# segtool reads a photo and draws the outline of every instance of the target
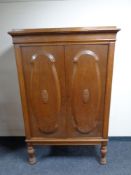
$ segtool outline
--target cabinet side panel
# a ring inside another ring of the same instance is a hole
[[[15,50],[16,60],[17,68],[19,83],[20,93],[21,97],[22,109],[23,113],[24,123],[26,138],[29,139],[30,139],[31,135],[30,124],[29,119],[29,115],[27,102],[27,98],[25,88],[25,83],[23,70],[22,59],[21,49],[19,45],[16,45],[14,46]]]
[[[108,59],[107,68],[107,73],[106,84],[105,99],[105,103],[104,107],[105,105],[104,112],[104,122],[103,127],[104,125],[103,130],[103,138],[105,138],[105,140],[108,136],[109,119],[110,107],[111,94],[112,82],[113,66],[114,57],[114,53],[115,43],[113,42],[112,41],[109,45]]]

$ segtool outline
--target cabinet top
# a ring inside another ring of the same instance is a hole
[[[64,28],[47,28],[31,29],[23,29],[13,30],[7,33],[10,34],[12,36],[30,35],[34,35],[38,34],[36,35],[47,34],[62,34],[79,33],[117,33],[120,29],[114,26],[109,26],[105,27],[80,27]]]

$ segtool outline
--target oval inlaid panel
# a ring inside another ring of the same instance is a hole
[[[78,54],[74,57],[73,62],[73,69],[72,88],[72,96],[71,100],[73,119],[75,124],[75,128],[80,132],[83,133],[87,133],[91,131],[97,124],[97,117],[100,106],[101,94],[101,83],[99,65],[99,57],[93,51],[89,50],[85,50],[78,52]]]
[[[37,121],[38,128],[39,128],[41,132],[48,133],[53,133],[57,130],[58,124],[58,115],[60,111],[61,100],[59,79],[57,73],[55,65],[55,60],[54,56],[48,53],[47,53],[42,52],[44,53],[42,53],[38,55],[36,54],[32,55],[31,64],[31,75],[30,90],[30,94],[32,110],[33,114]]]

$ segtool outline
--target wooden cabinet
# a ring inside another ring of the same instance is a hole
[[[19,81],[24,119],[25,124],[26,140],[28,146],[29,160],[32,164],[36,162],[33,146],[38,144],[69,145],[101,144],[101,163],[106,164],[106,147],[108,140],[108,125],[110,101],[113,61],[115,39],[118,29],[114,27],[97,27],[93,28],[78,28],[44,29],[35,29],[15,30],[8,33],[13,37],[13,42],[15,47],[17,68],[18,69]]]

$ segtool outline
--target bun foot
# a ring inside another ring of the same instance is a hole
[[[35,157],[33,158],[29,158],[29,164],[33,165],[34,164],[36,163],[36,158]]]
[[[105,165],[107,164],[107,162],[106,158],[101,158],[100,163],[100,164]]]

